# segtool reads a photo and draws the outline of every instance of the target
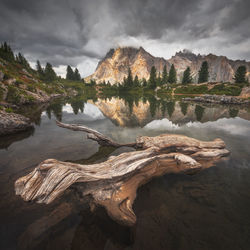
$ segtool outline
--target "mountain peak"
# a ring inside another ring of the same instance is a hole
[[[96,71],[90,76],[86,78],[86,81],[90,81],[90,79],[94,79],[97,83],[105,81],[114,84],[118,82],[123,82],[124,77],[127,77],[128,69],[130,67],[133,77],[137,75],[139,79],[143,78],[148,79],[150,75],[151,66],[155,66],[157,72],[162,72],[165,65],[167,66],[167,70],[169,71],[171,64],[174,64],[177,71],[177,78],[179,82],[182,77],[184,70],[188,67],[190,67],[194,81],[196,81],[198,77],[198,72],[204,59],[209,62],[209,74],[210,76],[209,81],[228,81],[232,82],[236,70],[238,66],[243,65],[247,66],[247,72],[250,72],[250,62],[241,61],[239,60],[235,61],[227,59],[226,57],[218,56],[211,54],[205,55],[195,54],[191,51],[187,49],[177,52],[171,59],[167,60],[163,58],[155,57],[149,53],[142,47],[128,47],[111,48],[106,55],[98,64]]]

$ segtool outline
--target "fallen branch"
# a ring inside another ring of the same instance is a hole
[[[43,162],[29,174],[17,180],[15,184],[16,194],[21,196],[24,200],[28,201],[32,200],[41,203],[49,203],[61,195],[68,188],[73,185],[83,199],[87,196],[92,197],[91,205],[100,205],[106,208],[108,214],[119,223],[131,226],[136,222],[136,217],[132,209],[133,202],[136,197],[137,188],[152,179],[153,177],[160,176],[166,173],[181,173],[192,174],[203,169],[211,166],[222,157],[228,155],[229,151],[225,149],[225,145],[223,141],[219,139],[208,142],[201,141],[181,135],[162,135],[154,137],[141,136],[137,138],[135,143],[125,144],[120,144],[115,142],[98,132],[83,126],[66,124],[57,122],[58,126],[75,130],[87,132],[92,140],[94,138],[102,145],[111,145],[117,147],[124,145],[144,149],[144,150],[123,153],[117,156],[112,156],[106,161],[101,163],[89,165],[83,165],[74,163],[58,161],[54,159],[49,159]]]

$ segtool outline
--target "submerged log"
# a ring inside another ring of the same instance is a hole
[[[228,155],[229,151],[225,148],[225,144],[220,138],[209,142],[201,141],[181,135],[174,135],[166,134],[154,137],[141,136],[137,138],[135,143],[121,144],[115,142],[109,138],[96,131],[80,125],[71,125],[57,122],[58,125],[65,128],[87,132],[90,139],[93,139],[102,145],[111,145],[116,147],[127,146],[144,149],[143,150],[123,153],[117,156],[112,156],[106,161],[98,164],[84,165],[50,159],[44,161],[29,174],[18,179],[15,184],[16,194],[21,196],[25,201],[35,201],[39,203],[50,203],[62,194],[65,190],[71,186],[76,190],[83,200],[88,195],[91,207],[98,205],[105,207],[107,212],[113,219],[122,224],[130,226],[134,225],[136,221],[136,217],[132,209],[138,187],[149,181],[154,177],[169,173],[179,173],[192,174],[203,169],[211,166],[222,157]]]

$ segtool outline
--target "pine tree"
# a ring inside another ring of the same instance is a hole
[[[147,81],[144,77],[142,80],[142,86],[145,87],[147,86]]]
[[[75,68],[74,75],[74,80],[76,81],[80,81],[81,80],[81,76],[77,68]]]
[[[176,83],[177,81],[176,70],[174,64],[172,64],[169,72],[168,82],[171,83]]]
[[[207,61],[204,61],[201,66],[201,67],[199,71],[198,83],[200,83],[207,82],[209,77],[208,66],[208,65]]]
[[[246,67],[244,66],[239,66],[236,71],[235,74],[234,79],[236,84],[237,83],[243,83],[247,82],[246,75]]]
[[[165,64],[163,69],[162,76],[162,84],[166,84],[167,83],[168,77],[166,65]]]
[[[1,43],[0,52],[0,57],[8,61],[14,61],[15,59],[14,53],[13,52],[10,46],[5,42],[2,45]]]
[[[43,79],[44,77],[44,71],[41,65],[39,60],[37,60],[36,69],[40,79]]]
[[[71,67],[68,65],[67,68],[66,79],[69,80],[74,80],[74,73]]]
[[[49,63],[47,63],[44,71],[44,78],[46,82],[47,80],[47,82],[56,80],[57,76],[54,70],[53,69],[51,64]]]
[[[125,87],[130,88],[134,87],[133,86],[133,80],[132,73],[130,68],[128,68],[128,75],[126,79],[125,86]]]
[[[134,87],[139,87],[140,85],[139,80],[137,75],[136,74],[134,81],[134,85],[133,83]]]
[[[150,74],[149,83],[149,88],[151,89],[155,89],[156,87],[156,70],[155,66],[152,66]]]
[[[161,86],[162,84],[162,80],[160,72],[159,71],[158,76],[156,80],[156,84],[157,86]]]
[[[182,84],[187,84],[192,82],[192,79],[191,74],[190,67],[187,67],[183,74]]]

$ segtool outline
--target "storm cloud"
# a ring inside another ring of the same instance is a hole
[[[69,64],[78,67],[84,77],[93,72],[98,62],[110,48],[121,46],[142,46],[154,55],[169,58],[178,50],[187,49],[203,54],[212,53],[226,56],[233,59],[243,59],[250,60],[250,17],[249,13],[250,1],[246,0],[161,0],[129,0],[125,1],[113,0],[45,0],[41,1],[27,0],[0,0],[0,41],[8,41],[16,51],[21,51],[33,64],[38,58],[42,63],[50,62],[55,66],[58,73],[62,75],[65,71],[65,66]]]

